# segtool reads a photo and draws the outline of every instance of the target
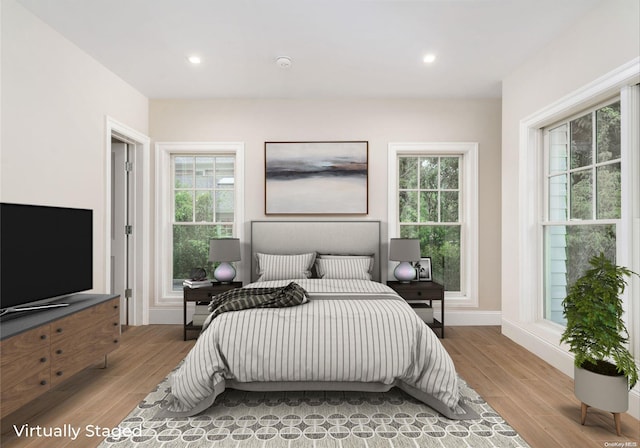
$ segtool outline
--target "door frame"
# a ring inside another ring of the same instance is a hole
[[[149,321],[150,261],[150,138],[143,134],[117,121],[111,117],[106,116],[105,123],[105,180],[106,184],[105,193],[105,285],[109,288],[111,284],[111,220],[112,216],[111,183],[112,168],[111,163],[111,139],[114,137],[132,145],[132,157],[133,169],[130,174],[130,187],[133,191],[130,221],[133,227],[130,243],[132,247],[132,256],[130,260],[133,267],[131,271],[133,277],[130,282],[133,300],[129,316],[129,325],[147,325]]]

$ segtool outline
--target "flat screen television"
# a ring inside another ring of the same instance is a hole
[[[85,209],[6,203],[0,203],[0,306],[3,315],[8,312],[41,307],[64,296],[92,289],[93,285],[93,210]],[[63,302],[48,306],[64,306]]]

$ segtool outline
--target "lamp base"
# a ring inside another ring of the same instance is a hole
[[[394,271],[394,275],[397,280],[402,283],[408,283],[416,277],[416,269],[408,262],[404,261],[399,263],[396,267]]]
[[[214,278],[219,282],[224,284],[231,283],[234,279],[236,275],[236,271],[234,267],[230,263],[226,262],[222,262],[214,271]]]

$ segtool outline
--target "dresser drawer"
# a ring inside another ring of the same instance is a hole
[[[210,301],[211,297],[219,293],[218,291],[213,292],[211,288],[197,288],[191,289],[185,287],[184,296],[187,301]]]
[[[56,321],[51,324],[51,344],[55,345],[61,341],[68,338],[77,339],[79,334],[93,328],[97,321],[109,320],[119,326],[119,299],[112,300],[74,314],[68,317]]]
[[[422,285],[417,285],[421,287],[410,286],[412,285],[410,284],[406,286],[398,284],[393,285],[394,290],[406,300],[442,300],[443,291],[439,289],[436,289],[428,287],[422,287]]]
[[[2,390],[0,398],[0,413],[3,417],[19,408],[27,402],[32,400],[50,389],[50,363],[46,362],[42,363],[38,358],[33,358],[27,363],[34,368],[28,370],[20,365],[19,379],[12,384],[8,384],[5,377],[5,369],[3,366]],[[9,374],[15,379],[14,373]]]
[[[2,341],[0,345],[0,351],[2,354],[1,363],[4,373],[4,365],[14,363],[17,358],[22,358],[25,354],[33,352],[38,352],[42,349],[48,349],[50,342],[50,325],[44,325],[40,327],[17,335]],[[4,374],[3,379],[4,382]]]

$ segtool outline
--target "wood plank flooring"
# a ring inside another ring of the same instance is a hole
[[[580,424],[580,404],[573,395],[573,383],[571,379],[500,334],[500,327],[447,327],[447,337],[442,341],[454,360],[459,374],[501,414],[533,448],[570,447],[640,447],[640,422],[627,414],[622,415],[622,437],[616,436],[612,414],[590,408],[585,427]],[[75,447],[95,447],[102,441],[103,437],[86,437],[85,425],[95,425],[104,428],[113,428],[177,365],[193,345],[194,341],[182,342],[182,326],[152,325],[141,327],[132,327],[123,332],[121,347],[109,356],[108,367],[103,370],[101,360],[96,360],[96,365],[78,374],[62,385],[1,421],[0,445],[4,448]],[[62,427],[66,424],[82,430],[79,439],[36,437],[17,437],[13,425],[19,430],[24,423],[32,427]]]
[[[451,356],[461,377],[475,390],[533,447],[572,447],[599,448],[616,446],[625,447],[640,447],[640,422],[627,414],[622,415],[622,437],[616,436],[613,415],[590,407],[585,426],[580,425],[580,403],[575,397],[573,391],[573,380],[501,334],[499,327],[448,327],[447,336],[442,342]]]

